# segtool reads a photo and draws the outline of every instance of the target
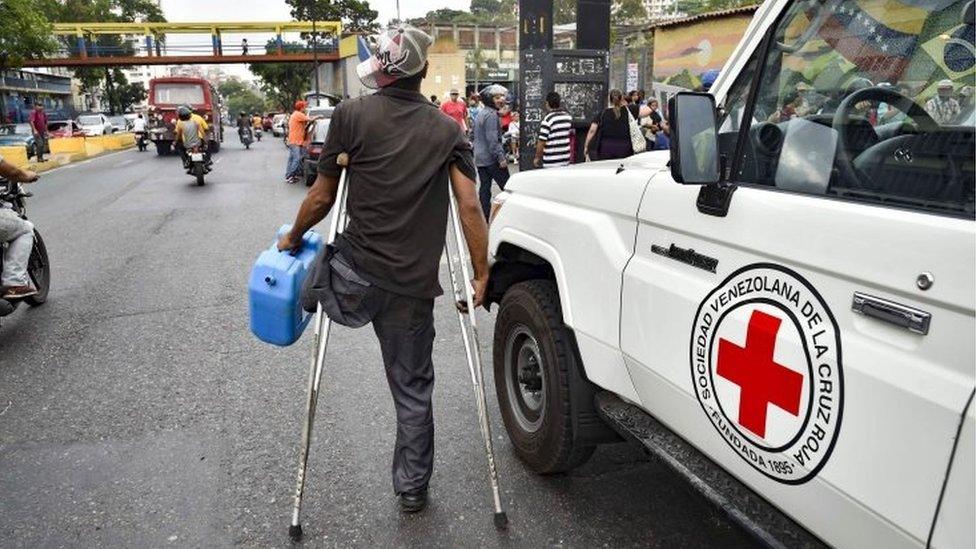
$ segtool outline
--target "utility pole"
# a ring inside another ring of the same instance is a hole
[[[110,69],[107,65],[105,68],[106,88],[106,93],[105,93],[109,108],[109,114],[113,116],[115,115],[114,102],[113,103],[114,88],[112,82]]]
[[[316,23],[313,18],[312,25],[312,37],[313,51],[314,69],[315,73],[314,78],[314,87],[316,106],[320,106],[319,85],[319,65],[317,49],[317,38]]]

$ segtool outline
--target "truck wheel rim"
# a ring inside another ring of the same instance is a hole
[[[546,375],[538,342],[528,328],[519,324],[512,331],[507,339],[505,356],[506,382],[509,396],[509,404],[514,416],[522,429],[528,432],[538,431],[542,425],[547,402]]]

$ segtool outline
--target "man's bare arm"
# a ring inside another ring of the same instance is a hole
[[[450,172],[452,186],[457,204],[458,213],[474,271],[474,278],[472,282],[474,289],[474,308],[481,306],[484,302],[489,273],[488,266],[488,238],[487,227],[476,190],[476,183],[464,174],[456,165],[452,165]]]
[[[534,158],[533,163],[535,167],[541,167],[545,148],[546,140],[539,139],[537,138],[535,154]]]
[[[300,249],[303,235],[311,228],[327,216],[331,210],[336,200],[339,178],[320,173],[301,205],[291,231],[280,240],[278,244],[279,251],[291,250],[296,251]]]
[[[38,178],[37,174],[33,171],[21,169],[14,165],[1,159],[0,160],[0,177],[15,182],[27,183],[36,181]]]

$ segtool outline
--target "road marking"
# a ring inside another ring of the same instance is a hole
[[[68,168],[72,168],[81,165],[87,164],[93,161],[111,157],[120,154],[130,151],[126,149],[124,150],[116,151],[78,162],[69,163],[59,167],[44,171],[41,175],[45,175]]]

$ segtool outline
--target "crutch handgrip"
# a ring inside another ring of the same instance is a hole
[[[349,157],[348,153],[342,152],[337,155],[337,159],[336,161],[338,166],[347,167],[349,164]]]

